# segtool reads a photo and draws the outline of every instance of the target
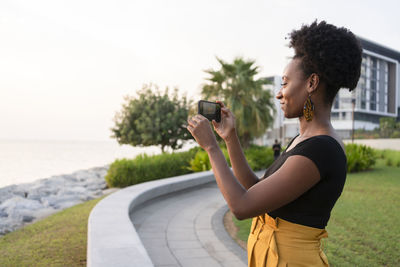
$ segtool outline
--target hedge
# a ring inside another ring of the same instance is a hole
[[[201,147],[196,147],[186,152],[172,153],[165,153],[160,155],[148,156],[144,154],[138,156],[134,159],[120,159],[116,160],[111,164],[105,179],[107,183],[108,187],[124,187],[153,180],[176,176],[194,172],[206,171],[211,169],[211,165],[207,154]],[[253,145],[245,151],[245,155],[248,160],[250,166],[254,171],[267,168],[273,161],[273,155],[271,147],[262,147]],[[230,166],[230,161],[227,149],[222,146],[221,149]]]
[[[140,155],[133,159],[120,159],[116,160],[111,164],[105,179],[107,183],[108,187],[124,187],[148,181],[181,175],[189,173],[210,170],[211,166],[207,153],[199,147],[195,147],[188,151],[176,153],[166,153],[154,156]],[[376,155],[375,151],[371,148],[364,145],[352,144],[345,145],[347,158],[348,172],[356,172],[371,169],[375,163]],[[256,171],[268,168],[274,160],[272,148],[266,147],[252,145],[244,151],[245,156],[252,170]],[[220,147],[224,155],[230,166],[230,160],[226,147]],[[397,165],[397,162],[388,162],[387,164]]]
[[[212,167],[210,162],[209,159],[208,153],[203,150],[197,152],[194,158],[190,161],[190,165],[189,169],[195,172],[199,172],[204,171],[211,170]],[[221,147],[221,151],[222,151],[227,161],[229,166],[231,166],[231,165],[228,152],[226,148],[225,147]]]
[[[374,165],[376,161],[377,156],[374,149],[365,145],[359,144],[346,144],[345,147],[347,159],[347,171],[350,172],[357,172],[371,169]]]
[[[268,168],[274,161],[273,151],[271,147],[262,147],[264,146],[251,145],[244,153],[247,160],[252,170],[256,171]]]
[[[188,169],[189,163],[190,161],[199,150],[197,147],[186,152],[172,153],[165,153],[160,155],[150,156],[143,154],[138,156],[134,159],[120,159],[116,160],[111,164],[107,174],[105,177],[108,187],[124,187],[144,182],[191,173],[192,171]]]

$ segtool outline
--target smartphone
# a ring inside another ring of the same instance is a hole
[[[210,121],[215,120],[216,122],[220,122],[221,120],[221,107],[219,103],[211,102],[203,100],[200,100],[198,103],[198,114],[200,114],[207,118]]]

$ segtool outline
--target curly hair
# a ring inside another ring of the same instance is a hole
[[[351,91],[356,87],[360,76],[360,72],[362,57],[362,49],[359,41],[351,31],[343,27],[339,28],[324,21],[318,23],[316,19],[311,25],[304,25],[298,30],[294,30],[289,34],[290,42],[289,47],[294,48],[295,54],[293,58],[297,58],[301,59],[301,66],[303,71],[306,76],[316,73],[325,85],[326,89],[325,95],[328,102],[332,103],[335,96],[340,88],[347,88]]]

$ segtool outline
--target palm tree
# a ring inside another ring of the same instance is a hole
[[[212,76],[207,79],[210,83],[202,85],[202,97],[211,100],[221,100],[232,111],[236,118],[236,125],[239,138],[244,148],[248,147],[253,138],[262,136],[273,121],[274,106],[271,93],[263,88],[264,85],[269,84],[269,81],[265,78],[254,79],[258,72],[259,67],[254,65],[255,61],[251,60],[246,61],[241,58],[235,58],[232,64],[227,63],[217,57],[217,59],[221,66],[220,70],[206,70],[204,71]]]

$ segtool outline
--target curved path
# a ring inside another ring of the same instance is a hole
[[[151,259],[155,266],[188,266],[193,267],[198,266],[207,267],[220,266],[241,267],[247,265],[247,256],[245,251],[241,248],[229,237],[224,228],[222,218],[227,209],[226,203],[215,182],[211,182],[204,185],[155,198],[134,209],[130,215],[132,221]]]

